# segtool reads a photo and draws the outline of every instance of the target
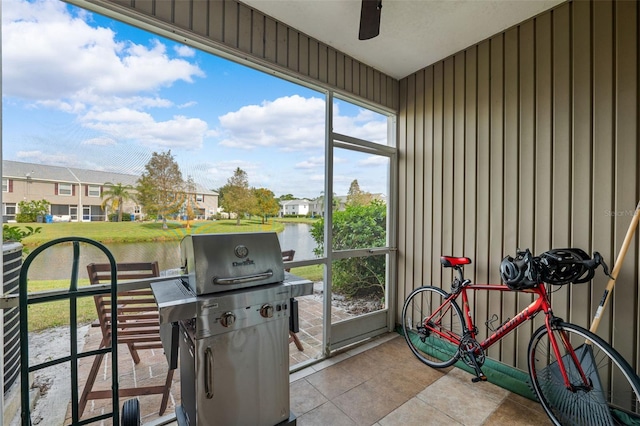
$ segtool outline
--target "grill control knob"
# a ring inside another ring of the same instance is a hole
[[[273,317],[273,306],[270,304],[265,304],[261,307],[260,312],[261,316],[265,318],[269,318]]]
[[[220,320],[221,325],[225,327],[229,327],[234,324],[236,317],[234,313],[230,312],[226,312],[221,316],[219,322]]]

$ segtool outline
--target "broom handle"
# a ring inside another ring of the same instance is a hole
[[[611,277],[608,282],[599,305],[597,309],[590,328],[591,332],[595,333],[600,323],[601,315],[607,304],[611,295],[612,290],[615,285],[615,281],[621,268],[623,261],[632,239],[639,221],[640,202],[639,202],[634,213],[626,235],[617,258],[613,269],[611,273]]]

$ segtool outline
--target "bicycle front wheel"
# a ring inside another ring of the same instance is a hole
[[[429,286],[425,286],[415,289],[407,298],[402,309],[402,325],[405,339],[412,351],[420,361],[434,368],[440,368],[447,367],[455,363],[459,358],[458,349],[463,333],[463,327],[462,314],[457,304],[453,301],[446,301],[449,294],[440,288]]]
[[[552,326],[552,336],[545,326],[540,327],[531,338],[528,351],[528,363],[530,376],[534,390],[549,418],[557,425],[617,425],[640,424],[640,380],[628,363],[605,341],[583,328],[569,323],[560,322]],[[561,356],[556,357],[551,341],[553,336]],[[564,366],[569,383],[567,387],[559,364]]]

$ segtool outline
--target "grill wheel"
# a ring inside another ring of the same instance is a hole
[[[125,401],[123,405],[122,411],[121,422],[122,426],[141,426],[139,400],[136,398]]]

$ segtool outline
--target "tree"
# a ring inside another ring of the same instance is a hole
[[[324,191],[322,191],[320,196],[317,198],[315,200],[320,207],[320,209],[322,213],[320,214],[324,215],[325,202],[325,198]],[[332,210],[335,211],[337,210],[339,206],[336,194],[334,193],[332,199],[331,197],[332,203]]]
[[[133,200],[134,198],[131,191],[134,189],[132,185],[124,185],[120,183],[115,184],[109,183],[104,184],[109,187],[103,191],[101,196],[103,200],[101,206],[104,211],[107,204],[110,204],[112,209],[117,210],[117,221],[121,223],[123,212],[122,210],[124,201]]]
[[[184,195],[185,203],[185,214],[187,218],[187,228],[190,229],[190,221],[194,219],[196,215],[195,212],[197,208],[196,191],[198,189],[192,176],[189,176],[185,184],[185,197]]]
[[[349,190],[347,196],[346,205],[364,205],[369,204],[373,200],[373,196],[368,192],[362,191],[359,186],[357,179],[356,179],[351,182]]]
[[[45,216],[49,211],[50,202],[44,199],[40,200],[22,201],[18,203],[19,212],[16,216],[16,221],[20,223],[31,222],[36,222],[38,216]]]
[[[138,192],[138,200],[148,214],[162,216],[163,224],[163,229],[168,229],[166,222],[167,216],[177,214],[184,204],[184,183],[181,172],[178,165],[175,161],[170,150],[165,153],[153,153],[151,158],[145,166],[145,170],[138,182],[137,190]]]
[[[334,212],[332,229],[333,241],[333,250],[343,250],[360,248],[381,247],[386,246],[386,206],[383,202],[375,200],[366,205],[347,205],[345,210]],[[368,257],[356,257],[336,260],[333,264],[333,286],[336,292],[350,297],[372,295],[383,298],[385,286],[385,256],[370,256]],[[324,231],[324,218],[312,225],[311,233],[318,246],[314,251],[317,255],[323,255]]]
[[[275,197],[275,194],[271,190],[264,188],[254,188],[253,192],[256,202],[256,206],[254,213],[262,217],[262,223],[265,223],[267,218],[270,216],[274,216],[278,215],[280,208],[279,204]]]
[[[279,200],[284,201],[290,200],[294,200],[296,198],[291,194],[285,194],[281,196],[280,195]]]
[[[240,225],[240,221],[241,217],[254,211],[256,202],[255,198],[249,186],[247,173],[238,167],[235,171],[233,176],[229,178],[226,184],[218,191],[220,196],[220,205],[229,213],[235,213],[237,218],[237,225]]]

